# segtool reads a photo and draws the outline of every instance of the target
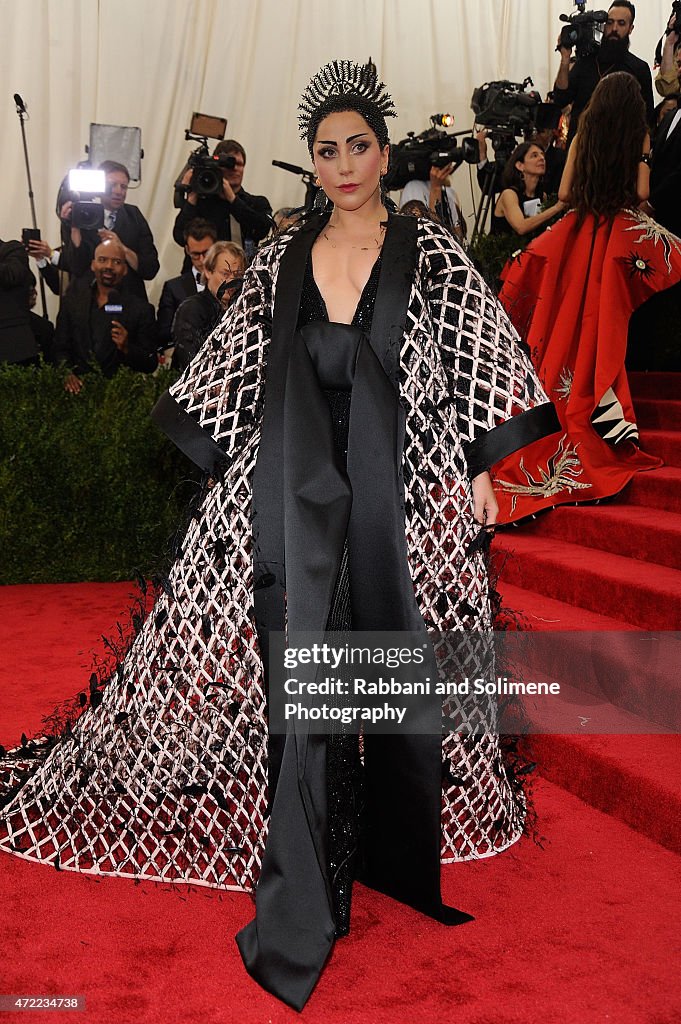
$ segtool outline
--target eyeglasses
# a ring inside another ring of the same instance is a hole
[[[209,250],[210,246],[205,249],[198,251],[194,251],[187,249],[187,253],[192,261],[196,262],[204,258],[206,254]]]

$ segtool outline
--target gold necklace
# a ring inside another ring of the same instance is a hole
[[[363,251],[370,251],[382,249],[383,238],[374,238],[374,246],[366,245],[356,245],[348,244],[347,247]],[[323,237],[328,241],[331,247],[336,249],[340,247],[332,241],[329,237],[325,229],[322,233]],[[386,224],[381,222],[379,226],[379,230],[381,234],[385,232]],[[334,225],[328,224],[329,227],[334,228]]]

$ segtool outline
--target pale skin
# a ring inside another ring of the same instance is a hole
[[[333,204],[333,210],[326,228],[319,235],[312,249],[314,278],[325,302],[330,321],[349,324],[383,243],[388,213],[381,199],[380,178],[387,171],[389,147],[381,148],[375,134],[361,115],[353,110],[330,114],[319,125],[313,146],[313,162],[322,188]],[[497,520],[498,508],[489,473],[483,472],[472,480],[474,518],[482,525],[492,526]]]
[[[514,189],[503,189],[495,206],[495,216],[504,216],[517,235],[523,235],[534,230],[556,216],[565,209],[565,204],[562,200],[533,216],[525,217],[521,208],[518,196]],[[533,145],[527,152],[523,161],[517,161],[515,167],[522,174],[526,194],[530,197],[536,196],[539,181],[546,169],[546,163],[544,153],[540,146]]]

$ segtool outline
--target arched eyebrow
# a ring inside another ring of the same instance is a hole
[[[346,140],[346,144],[351,142],[359,138],[366,136],[368,133],[362,132],[364,133],[358,133],[347,138]],[[337,142],[334,140],[317,140],[316,145],[337,145]]]

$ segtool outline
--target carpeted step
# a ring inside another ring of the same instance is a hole
[[[560,507],[516,529],[525,536],[551,537],[652,563],[681,569],[681,514],[667,513],[662,517],[649,507],[612,504],[601,504],[596,506]]]
[[[495,548],[509,554],[504,566],[502,580],[601,614],[624,620],[650,631],[678,629],[681,622],[681,571],[662,566],[651,568],[647,563],[606,552],[596,552],[591,548],[554,539],[506,532],[496,535]]]
[[[601,631],[614,632],[639,631],[640,627],[620,619],[606,616],[515,585],[502,578],[496,583],[502,599],[503,628],[515,628],[537,631],[580,631],[597,632]]]
[[[628,371],[628,381],[632,396],[637,399],[662,399],[677,400],[681,399],[681,373],[664,372]]]
[[[662,459],[667,466],[681,467],[681,432],[668,430],[642,430],[641,435],[641,447],[644,452]]]
[[[654,725],[653,731],[681,730],[681,689],[678,684],[678,665],[681,660],[681,641],[672,633],[650,635],[629,624],[504,583],[499,585],[502,600],[503,616],[497,627],[539,634],[534,656],[527,644],[519,649],[524,664],[537,667],[550,679],[565,683],[635,715],[643,717]],[[631,671],[634,665],[641,665],[641,671]],[[534,672],[526,676],[534,680]]]
[[[532,753],[544,777],[573,793],[592,806],[602,810],[676,853],[681,853],[681,830],[677,827],[681,816],[681,738],[677,735],[538,735],[531,738]]]
[[[637,399],[633,402],[638,426],[642,429],[650,428],[672,430],[681,430],[681,400],[662,400],[654,398]]]
[[[660,521],[664,515],[663,510],[677,514],[681,514],[681,468],[670,466],[665,466],[659,469],[637,473],[616,499],[617,504],[628,504],[651,507],[659,511]]]

